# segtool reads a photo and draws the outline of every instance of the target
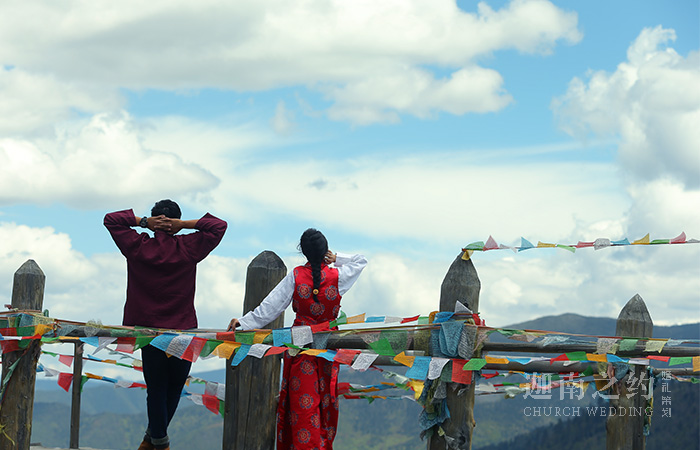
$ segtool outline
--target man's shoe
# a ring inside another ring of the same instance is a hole
[[[155,450],[155,447],[150,443],[145,440],[144,439],[137,450]]]

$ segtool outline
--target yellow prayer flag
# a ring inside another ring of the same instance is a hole
[[[540,241],[538,241],[537,249],[538,248],[552,248],[556,247],[556,244],[544,243]]]
[[[507,358],[498,358],[489,356],[485,356],[486,363],[489,364],[508,364],[508,362],[509,362]]]
[[[317,356],[322,353],[326,352],[326,350],[324,349],[308,349],[301,352],[301,354],[303,354],[313,356]]]
[[[223,342],[216,347],[212,352],[212,354],[221,358],[228,359],[233,355],[235,349],[241,346],[241,343],[231,342]]]
[[[255,344],[261,344],[267,336],[271,334],[271,331],[264,331],[260,332],[255,332],[253,342]]]
[[[353,323],[364,323],[365,321],[365,313],[362,314],[350,317],[347,318],[347,322],[348,324]]]
[[[699,372],[700,370],[700,356],[697,356],[692,358],[692,363],[693,371],[695,372]]]
[[[474,251],[472,250],[465,250],[462,256],[462,260],[469,260]]]
[[[424,382],[419,380],[411,380],[409,385],[413,388],[414,392],[414,397],[417,401],[420,397],[424,388]]]
[[[412,367],[414,362],[415,358],[414,356],[407,356],[403,350],[402,352],[395,356],[394,360],[406,366],[411,367]]]
[[[586,353],[586,357],[588,361],[605,362],[607,362],[607,356],[606,354],[602,354]]]
[[[644,237],[640,239],[636,240],[632,242],[632,245],[648,245],[650,242],[650,236],[648,232],[647,235]]]
[[[34,336],[39,335],[39,336],[43,336],[46,332],[53,330],[53,325],[42,324],[38,324],[35,328]]]
[[[90,373],[86,373],[85,376],[90,379],[95,379],[99,380],[103,378],[100,376],[95,375]]]
[[[116,364],[116,360],[110,359],[106,359],[101,362],[111,364]]]
[[[646,352],[661,352],[667,341],[665,340],[650,340],[646,342],[645,349]]]

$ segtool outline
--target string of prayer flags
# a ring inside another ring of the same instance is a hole
[[[687,239],[685,233],[683,232],[676,237],[669,239],[660,239],[650,240],[650,235],[648,234],[642,238],[631,241],[627,238],[616,240],[612,240],[608,238],[599,238],[591,242],[579,241],[575,244],[570,244],[550,243],[539,241],[536,246],[522,236],[521,241],[519,246],[509,246],[497,243],[493,237],[490,235],[486,242],[480,241],[473,242],[462,248],[463,254],[461,259],[469,260],[475,251],[487,251],[508,249],[516,253],[535,248],[560,248],[574,253],[578,248],[588,248],[592,247],[597,250],[609,247],[614,247],[634,245],[640,245],[687,244],[700,243],[699,239]]]

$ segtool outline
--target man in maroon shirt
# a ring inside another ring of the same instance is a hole
[[[123,325],[184,330],[198,327],[194,304],[196,265],[208,255],[221,241],[227,226],[226,222],[207,213],[198,220],[182,220],[179,206],[171,200],[162,200],[153,207],[150,217],[137,217],[131,209],[107,214],[104,219],[104,224],[118,247],[127,260],[127,292],[124,310]],[[139,450],[170,449],[167,428],[175,412],[191,366],[191,362],[169,356],[155,347],[147,346],[142,348],[143,371],[147,387],[147,405],[149,424]],[[154,231],[154,236],[133,230],[136,225]],[[176,235],[181,229],[197,229],[193,234]]]

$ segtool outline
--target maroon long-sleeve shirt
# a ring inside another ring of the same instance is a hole
[[[175,329],[187,329],[197,327],[197,319],[194,304],[196,273],[196,265],[208,255],[220,242],[228,224],[208,213],[198,220],[195,227],[198,231],[189,234],[173,235],[157,230],[152,238],[148,233],[139,233],[132,228],[135,218],[133,210],[126,210],[106,214],[104,224],[118,247],[127,260],[127,290],[123,321],[123,325],[132,326],[142,326]]]

